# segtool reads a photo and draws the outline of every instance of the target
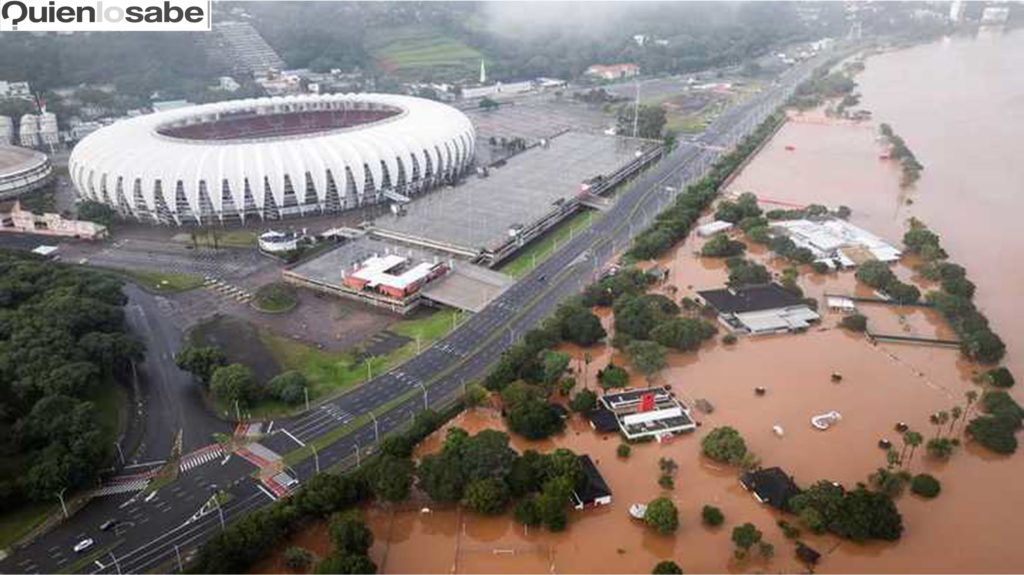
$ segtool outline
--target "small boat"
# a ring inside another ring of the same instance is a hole
[[[795,146],[791,145],[786,145],[785,148],[786,151],[793,151],[795,150]]]
[[[779,425],[775,425],[771,428],[775,434],[776,435],[780,437],[784,436],[784,429]]]
[[[811,425],[820,430],[826,430],[841,419],[841,413],[834,411],[830,411],[830,412],[811,417]]]
[[[636,503],[629,506],[629,513],[632,518],[643,520],[647,510],[647,504]]]

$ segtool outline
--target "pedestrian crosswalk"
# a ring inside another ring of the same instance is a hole
[[[224,455],[223,449],[219,445],[215,444],[192,452],[182,457],[179,464],[179,470],[183,473],[201,465],[220,458]]]
[[[151,480],[148,476],[127,480],[117,480],[117,478],[104,485],[92,493],[92,497],[99,497],[139,491],[143,490]]]
[[[225,297],[232,299],[241,303],[249,302],[252,298],[252,294],[246,290],[230,284],[218,278],[210,276],[205,277],[204,286],[216,292]]]

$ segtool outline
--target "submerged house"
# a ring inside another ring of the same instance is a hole
[[[612,501],[612,493],[600,472],[589,456],[585,454],[578,456],[584,475],[584,479],[581,486],[574,490],[571,497],[574,508],[580,510],[589,507],[609,505]]]
[[[774,467],[750,472],[744,472],[740,477],[740,484],[762,504],[768,504],[780,510],[786,510],[790,498],[800,493],[800,490],[791,477],[778,467]]]
[[[806,302],[775,283],[761,285],[700,291],[696,293],[700,303],[713,309],[718,315],[719,322],[732,331],[755,335],[799,331],[806,329],[812,323],[820,320],[819,314],[810,308]]]

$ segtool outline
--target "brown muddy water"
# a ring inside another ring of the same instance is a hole
[[[895,344],[872,345],[865,338],[834,328],[839,316],[822,309],[823,323],[805,334],[744,338],[731,347],[714,340],[695,354],[673,354],[657,382],[668,384],[686,401],[705,398],[717,408],[711,415],[694,412],[703,427],[668,444],[637,444],[628,460],[616,457],[617,436],[600,437],[575,418],[565,433],[544,443],[512,438],[515,448],[546,451],[561,445],[592,456],[610,485],[615,500],[610,507],[573,513],[566,533],[527,532],[510,517],[485,518],[451,508],[422,513],[420,502],[396,513],[369,506],[365,512],[377,540],[370,554],[385,573],[457,572],[649,572],[658,560],[673,559],[688,572],[803,572],[775,521],[782,516],[754,501],[738,484],[736,470],[716,467],[698,455],[700,438],[716,425],[736,426],[765,466],[780,465],[802,485],[824,478],[853,485],[885,462],[877,441],[884,437],[900,445],[893,426],[901,420],[930,438],[935,432],[927,415],[962,403],[977,367],[962,359],[956,350]],[[1024,235],[1017,226],[1024,204],[1024,32],[1005,35],[957,39],[872,57],[858,80],[864,106],[875,113],[875,122],[890,122],[926,167],[914,189],[900,190],[898,168],[880,159],[875,124],[831,124],[813,115],[791,120],[731,185],[729,192],[751,191],[774,201],[851,206],[853,222],[898,244],[907,217],[918,216],[940,234],[953,259],[965,265],[978,288],[977,301],[1008,345],[1007,363],[1019,377],[1024,375],[1024,315],[1013,308],[1024,282]],[[823,553],[818,572],[1018,572],[1024,570],[1024,548],[1016,542],[1024,527],[1024,489],[1020,488],[1024,456],[994,457],[969,444],[945,464],[932,461],[919,449],[910,471],[934,473],[942,482],[942,494],[930,502],[906,493],[897,502],[904,518],[905,534],[898,543],[851,544],[829,536],[802,538]],[[669,285],[656,288],[679,298],[725,282],[723,263],[694,256],[701,242],[693,237],[659,262],[670,267]],[[951,338],[948,326],[931,310],[871,306],[862,308],[876,331]],[[680,509],[681,527],[675,536],[661,537],[627,517],[628,506],[663,494],[670,496]],[[731,529],[749,520],[777,547],[775,559],[738,562],[732,557]],[[809,297],[828,292],[871,292],[853,281],[852,272],[818,276],[803,270],[799,282]],[[472,431],[504,427],[496,411],[481,408],[464,413],[451,423]],[[595,373],[614,356],[610,348],[598,346],[588,367],[574,361],[582,385],[595,386]],[[675,488],[666,492],[657,485],[658,459],[670,456],[679,464]],[[328,550],[322,525],[299,534],[294,542],[324,555]],[[727,518],[724,526],[712,530],[700,524],[700,510],[705,503],[720,507]],[[825,433],[811,428],[809,417],[831,410],[841,411],[843,420]],[[785,266],[755,247],[750,254],[780,272]],[[277,557],[258,567],[259,572],[282,571]],[[437,448],[443,430],[421,446],[421,453]],[[899,266],[900,277],[913,278],[912,261]],[[784,437],[772,434],[772,425],[783,426]],[[830,381],[833,371],[844,375],[840,384]],[[764,397],[753,393],[756,385],[768,388]],[[578,359],[583,350],[566,347]]]

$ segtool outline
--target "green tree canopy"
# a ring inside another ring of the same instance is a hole
[[[667,535],[675,532],[679,525],[678,511],[674,503],[666,497],[660,497],[650,501],[644,515],[644,521],[662,535]]]

